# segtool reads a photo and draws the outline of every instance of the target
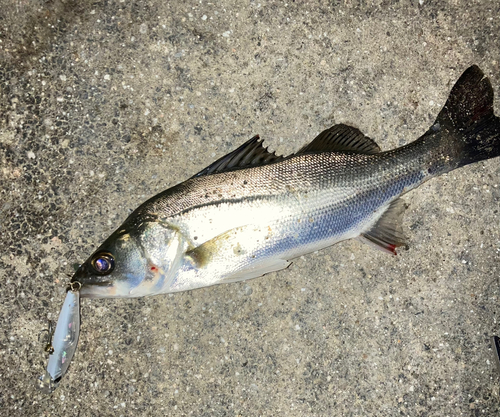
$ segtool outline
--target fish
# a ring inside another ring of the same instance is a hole
[[[51,326],[49,326],[49,342],[45,350],[49,353],[49,358],[47,367],[45,373],[37,380],[37,386],[43,393],[48,394],[55,390],[66,373],[76,351],[80,332],[80,296],[77,284],[73,284],[67,292],[63,306],[59,315],[54,334],[52,336]]]
[[[261,139],[256,136],[185,181],[162,192],[140,205],[124,222],[78,269],[70,281],[81,286],[80,297],[103,298],[131,298],[183,291],[251,279],[288,267],[294,258],[325,248],[347,239],[356,238],[388,253],[397,254],[397,248],[407,246],[401,223],[405,207],[401,196],[433,178],[461,167],[500,156],[500,122],[493,110],[493,90],[489,80],[475,64],[467,69],[453,87],[446,102],[431,127],[418,139],[397,149],[382,151],[376,142],[354,127],[344,124],[338,124],[324,131],[294,154],[282,157],[264,147]]]

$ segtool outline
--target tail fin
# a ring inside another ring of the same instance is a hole
[[[493,91],[490,81],[484,75],[477,65],[473,65],[466,70],[454,86],[444,107],[437,117],[435,126],[448,130],[453,138],[454,146],[459,145],[459,154],[457,158],[455,168],[467,165],[476,162],[500,156],[500,119],[493,114]],[[456,143],[457,139],[461,142]]]

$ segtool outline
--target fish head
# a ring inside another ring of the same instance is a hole
[[[89,298],[127,298],[158,294],[165,286],[165,280],[172,275],[174,260],[177,256],[179,248],[179,240],[177,231],[154,222],[146,222],[138,225],[134,223],[124,225],[112,234],[79,268],[71,279],[71,283],[79,283],[81,296]]]

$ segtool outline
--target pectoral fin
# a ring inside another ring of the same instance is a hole
[[[266,241],[273,238],[273,230],[268,226],[247,225],[235,228],[223,233],[191,250],[187,251],[185,256],[193,267],[199,270],[204,270],[204,274],[209,275],[217,280],[217,283],[235,282],[253,278],[288,267],[291,262],[275,257],[269,257],[255,256],[256,251],[266,246]]]
[[[191,258],[196,267],[200,268],[204,268],[211,262],[219,262],[228,263],[235,259],[239,259],[247,255],[257,247],[259,242],[263,242],[271,236],[271,231],[261,226],[249,225],[243,226],[231,229],[205,242],[199,246],[186,252],[186,256]]]

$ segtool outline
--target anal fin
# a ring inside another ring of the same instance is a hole
[[[359,239],[364,242],[385,252],[396,255],[396,247],[403,247],[407,248],[407,246],[402,228],[402,217],[405,210],[406,206],[403,200],[398,198],[390,204],[386,210],[370,230],[360,235]]]

